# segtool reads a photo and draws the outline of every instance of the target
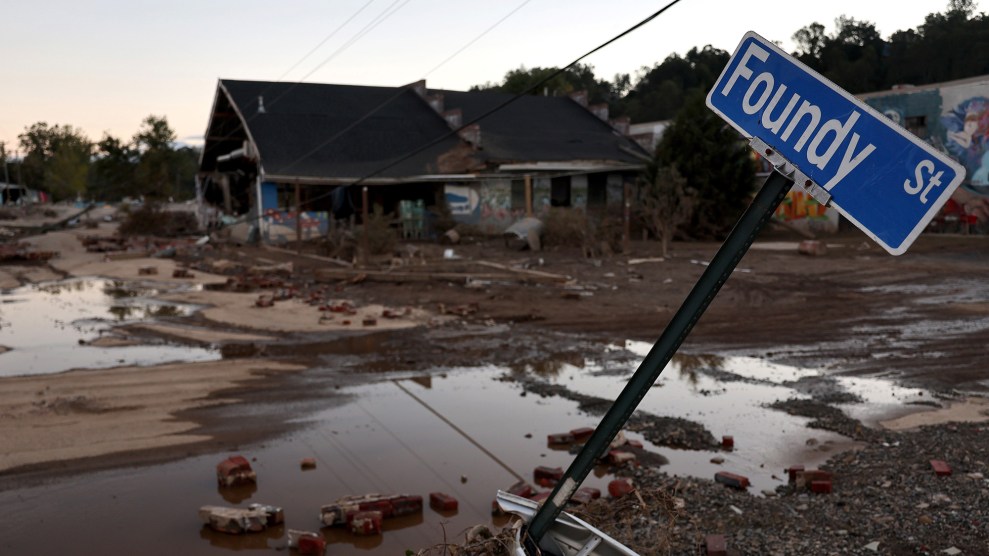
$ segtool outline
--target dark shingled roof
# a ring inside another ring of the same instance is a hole
[[[494,162],[569,161],[575,160],[604,161],[640,164],[641,160],[620,149],[621,147],[645,154],[637,143],[613,130],[611,126],[568,97],[528,96],[520,98],[504,108],[479,121],[484,159]],[[461,108],[464,122],[470,121],[515,96],[511,94],[480,91],[469,92],[437,91],[443,93],[446,110]]]
[[[639,159],[621,150],[619,146],[642,152],[636,143],[620,134],[569,98],[527,96],[480,121],[481,149],[468,157],[468,145],[456,136],[447,137],[435,145],[381,172],[383,167],[451,131],[444,119],[410,88],[223,80],[220,86],[247,121],[246,126],[257,147],[264,173],[270,176],[293,176],[317,178],[360,178],[376,172],[375,176],[393,178],[442,173],[457,173],[478,162],[601,161],[640,165]],[[503,93],[440,91],[444,96],[446,110],[461,108],[464,123],[514,96]],[[203,170],[212,169],[218,151],[204,158]],[[258,98],[263,96],[264,113],[258,113]]]
[[[247,126],[256,144],[265,173],[271,175],[319,177],[360,177],[369,174],[450,131],[444,120],[432,111],[413,91],[396,88],[340,85],[306,84],[222,80],[221,84],[248,121]],[[455,135],[377,175],[385,178],[439,173],[437,157],[462,144]],[[257,114],[258,96],[263,96],[264,113]],[[375,113],[362,121],[357,121],[376,109]]]

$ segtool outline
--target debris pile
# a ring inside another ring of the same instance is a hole
[[[256,483],[256,474],[253,470],[248,460],[244,456],[236,455],[228,458],[217,464],[216,469],[217,478],[218,482],[221,487],[228,487],[240,484],[251,483]]]
[[[394,495],[368,494],[348,496],[339,499],[333,503],[320,507],[320,520],[325,526],[344,525],[350,526],[352,531],[356,527],[363,531],[372,526],[376,516],[368,512],[375,512],[380,514],[378,520],[415,514],[422,512],[423,500],[421,496],[405,494]],[[361,522],[356,526],[351,523],[359,518]]]
[[[43,251],[37,250],[28,243],[20,242],[0,244],[0,262],[40,262],[47,261],[57,256],[59,253],[52,251]]]
[[[216,506],[204,506],[199,509],[199,516],[203,523],[216,531],[231,534],[240,534],[263,531],[267,528],[284,522],[284,513],[281,507],[258,504],[252,504],[245,509]]]

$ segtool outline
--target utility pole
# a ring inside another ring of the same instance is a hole
[[[5,146],[5,142],[0,142],[0,154],[3,158],[4,174],[4,184],[10,184],[9,178],[7,154]]]

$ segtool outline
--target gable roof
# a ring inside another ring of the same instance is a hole
[[[555,161],[608,161],[638,165],[642,159],[629,154],[623,148],[646,154],[633,140],[620,134],[607,123],[570,98],[526,95],[480,121],[482,156],[486,161],[504,163]],[[462,92],[454,91],[436,91],[443,94],[446,110],[461,108],[464,122],[470,121],[497,106],[513,98],[514,94],[483,91]]]
[[[354,180],[370,175],[393,179],[474,171],[488,164],[552,161],[593,161],[624,165],[639,165],[641,159],[621,149],[643,150],[568,97],[524,97],[480,121],[480,144],[472,145],[451,132],[450,126],[413,87],[386,87],[228,80],[219,82],[200,167],[200,171],[215,171],[218,157],[237,149],[245,138],[252,143],[266,179],[295,178]],[[460,108],[465,123],[513,97],[508,93],[439,91],[444,97],[446,110]],[[400,162],[394,162],[434,141],[438,142]]]

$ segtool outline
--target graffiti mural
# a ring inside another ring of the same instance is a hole
[[[476,187],[447,184],[444,188],[445,199],[451,213],[457,221],[468,223],[476,223],[480,218],[480,196]]]
[[[982,194],[989,195],[989,98],[980,96],[967,99],[951,107],[941,118],[945,131],[945,146],[954,157],[965,166],[971,187]]]
[[[777,209],[774,218],[813,233],[835,233],[838,228],[838,215],[835,210],[821,204],[802,189],[794,187],[788,194],[786,198]]]
[[[261,234],[265,241],[276,244],[296,240],[297,212],[281,211],[274,209],[268,209],[263,214],[261,221]],[[302,212],[300,224],[302,240],[312,239],[323,236],[327,233],[329,225],[329,214],[325,212]]]

